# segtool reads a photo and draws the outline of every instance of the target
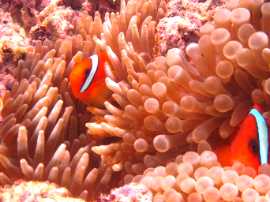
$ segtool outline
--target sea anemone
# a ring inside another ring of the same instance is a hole
[[[262,174],[255,176],[255,170],[240,163],[236,163],[230,167],[223,167],[218,163],[216,154],[210,151],[205,151],[200,154],[192,151],[189,151],[181,155],[180,155],[174,160],[165,165],[146,169],[142,175],[138,175],[133,178],[133,183],[138,183],[146,186],[150,190],[153,195],[153,202],[164,201],[173,201],[178,202],[185,201],[189,202],[196,201],[205,201],[209,202],[214,201],[252,201],[269,200],[270,178],[268,175]]]
[[[123,170],[126,174],[123,180],[128,183],[132,175],[137,174],[148,168],[165,163],[184,150],[195,149],[199,152],[210,149],[220,142],[229,137],[247,114],[253,103],[257,103],[265,107],[264,117],[268,115],[269,106],[269,75],[268,66],[269,58],[267,18],[269,3],[240,1],[238,5],[227,2],[226,8],[217,8],[212,19],[199,29],[199,41],[188,44],[184,51],[178,48],[169,49],[165,56],[145,55],[144,51],[140,45],[139,37],[126,36],[129,48],[123,48],[121,55],[121,64],[127,74],[127,79],[119,81],[112,78],[106,78],[107,86],[113,91],[112,100],[104,103],[106,110],[98,110],[92,107],[87,108],[94,114],[94,121],[86,124],[90,136],[113,136],[119,139],[110,144],[91,147],[94,152],[101,155],[101,159],[115,171]],[[104,34],[106,43],[113,47],[109,40]],[[121,32],[118,36],[124,36]]]
[[[98,37],[102,36],[103,26],[100,14],[97,12],[93,20],[91,16],[81,13],[76,19],[72,36],[67,36],[62,39],[55,41],[46,40],[42,41],[35,39],[34,48],[29,50],[24,60],[19,60],[18,64],[14,72],[14,76],[16,80],[13,84],[11,91],[6,93],[4,97],[4,106],[2,112],[3,120],[1,124],[1,157],[2,184],[11,183],[14,179],[23,178],[28,179],[43,180],[47,179],[67,187],[75,194],[83,197],[87,197],[98,192],[97,190],[104,190],[111,187],[109,185],[112,173],[112,169],[99,161],[98,157],[91,151],[92,146],[96,144],[96,140],[91,139],[85,132],[84,124],[89,118],[88,113],[82,112],[83,106],[73,99],[72,95],[70,95],[69,84],[66,77],[69,73],[70,69],[74,63],[79,61],[84,57],[92,53],[97,49],[103,49],[102,42]],[[128,5],[123,4],[122,15],[111,14],[115,20],[120,20],[120,17],[125,18],[121,20],[128,20],[138,10],[132,10],[133,5],[129,1]],[[117,57],[108,46],[106,51],[111,51],[110,58],[113,65],[118,65]],[[146,9],[158,10],[148,3],[140,9],[147,18]],[[144,31],[154,30],[154,23]],[[127,29],[128,24],[123,23],[121,29]],[[150,31],[152,39],[154,38],[154,33]],[[123,38],[120,43],[126,44]],[[126,14],[126,9],[131,12]],[[122,72],[118,68],[117,72]],[[148,22],[151,18],[148,17]]]

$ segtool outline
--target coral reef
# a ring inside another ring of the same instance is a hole
[[[9,202],[34,201],[43,202],[41,201],[69,202],[83,202],[83,200],[72,198],[71,199],[70,194],[68,190],[64,188],[60,188],[55,185],[56,184],[51,183],[30,181],[28,182],[21,181],[17,181],[11,186],[6,186],[2,188],[1,189],[0,200],[3,202]]]
[[[43,1],[38,4],[25,1],[18,1],[23,8],[20,12],[7,1],[5,5],[11,13],[13,8],[22,21],[14,17],[26,33],[21,37],[17,37],[26,44],[27,50],[24,56],[11,60],[10,74],[14,77],[13,82],[5,82],[4,89],[2,115],[3,119],[0,125],[0,185],[13,184],[17,179],[50,181],[65,187],[73,194],[89,200],[96,198],[99,193],[108,191],[113,187],[133,181],[140,184],[130,184],[115,190],[109,196],[105,196],[101,201],[120,200],[121,196],[134,197],[133,191],[147,193],[146,200],[162,201],[165,197],[167,201],[198,200],[214,201],[221,198],[226,201],[241,200],[251,195],[263,201],[269,189],[269,177],[263,174],[255,176],[255,172],[243,166],[223,168],[219,165],[214,154],[208,150],[227,140],[245,116],[253,103],[258,103],[265,108],[264,116],[269,117],[270,92],[269,75],[269,21],[270,4],[262,1],[226,1],[226,6],[218,8],[220,1],[193,2],[181,1],[183,10],[178,14],[190,25],[196,25],[189,30],[181,30],[178,44],[173,49],[167,44],[163,47],[162,43],[170,38],[170,33],[160,33],[157,27],[163,17],[169,18],[168,9],[166,0],[121,0],[120,5],[118,1],[112,1],[120,11],[103,14],[97,12],[91,17],[92,8],[88,1]],[[107,52],[110,67],[106,71],[106,84],[112,94],[103,107],[85,106],[72,96],[68,76],[74,64],[99,51]],[[194,32],[198,30],[198,39],[185,41],[182,46],[183,32]],[[1,53],[2,58],[10,58],[7,56],[17,48],[8,49]],[[214,168],[219,172],[224,173],[224,177],[218,181]],[[5,69],[8,65],[6,59],[2,60],[2,65]],[[194,11],[187,9],[188,5],[193,5]],[[155,50],[157,46],[162,46],[157,54]],[[209,20],[213,10],[213,19]],[[194,151],[179,155],[189,150]],[[132,195],[124,195],[125,191]],[[149,188],[153,194],[148,194]],[[201,26],[204,20],[208,21]]]
[[[151,202],[153,201],[153,197],[151,191],[144,185],[140,183],[132,183],[128,184],[116,189],[113,189],[109,195],[101,195],[97,200],[97,202]]]
[[[6,66],[8,62],[9,63],[16,63],[19,59],[23,59],[24,58],[26,53],[29,49],[29,41],[27,37],[26,36],[25,30],[16,23],[15,23],[11,17],[10,13],[5,12],[1,7],[0,10],[0,14],[1,18],[0,27],[0,59],[1,71],[3,72],[5,67],[5,69],[7,69],[5,66],[1,65],[3,62]]]
[[[157,43],[155,48],[158,54],[164,55],[169,49],[174,48],[180,48],[185,49],[186,45],[192,42],[197,42],[199,37],[198,33],[201,26],[207,21],[211,20],[214,10],[224,5],[224,1],[215,1],[209,0],[205,1],[173,0],[169,0],[167,6],[167,11],[165,16],[158,22],[157,27]]]

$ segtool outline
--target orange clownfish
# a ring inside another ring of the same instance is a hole
[[[106,76],[105,69],[105,63],[109,61],[105,52],[98,53],[100,54],[95,54],[89,57],[82,60],[74,65],[69,76],[69,79],[73,96],[83,102],[83,103],[97,106],[101,106],[111,93],[106,86],[105,81]]]
[[[235,161],[239,161],[245,165],[258,169],[259,165],[266,164],[268,163],[269,140],[268,131],[268,126],[266,121],[262,114],[262,109],[259,105],[255,105],[250,111],[246,118],[243,121],[233,137],[233,139],[229,145],[225,145],[217,148],[215,152],[217,155],[218,159],[223,166],[231,166]]]

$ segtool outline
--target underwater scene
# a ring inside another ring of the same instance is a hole
[[[270,202],[270,48],[270,1],[263,0],[56,0],[0,0],[0,202],[199,202]]]

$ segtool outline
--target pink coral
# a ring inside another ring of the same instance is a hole
[[[3,202],[11,202],[37,201],[35,202],[40,201],[38,202],[45,201],[66,202],[84,202],[83,200],[79,199],[71,198],[70,195],[69,191],[65,188],[58,187],[56,184],[52,183],[44,182],[32,181],[28,181],[28,182],[20,180],[21,181],[17,181],[11,186],[6,186],[1,188],[0,191],[0,200]]]
[[[145,185],[136,183],[131,183],[129,184],[128,184],[116,189],[113,189],[110,194],[106,196],[105,195],[99,196],[101,197],[97,199],[97,202],[151,202],[153,201],[153,197],[152,193]]]
[[[166,16],[159,21],[157,27],[157,47],[158,54],[164,55],[168,49],[176,47],[184,48],[188,43],[197,41],[199,36],[198,35],[199,28],[208,20],[211,19],[212,14],[214,9],[224,4],[223,0],[214,1],[210,0],[204,1],[200,1],[196,0],[192,1],[186,0],[172,0],[168,1],[167,10]]]
[[[30,46],[29,44],[29,40],[26,36],[26,33],[24,29],[18,24],[14,22],[12,18],[10,13],[6,12],[2,9],[0,7],[0,19],[1,17],[0,25],[0,65],[2,64],[1,63],[16,62],[23,57]]]

